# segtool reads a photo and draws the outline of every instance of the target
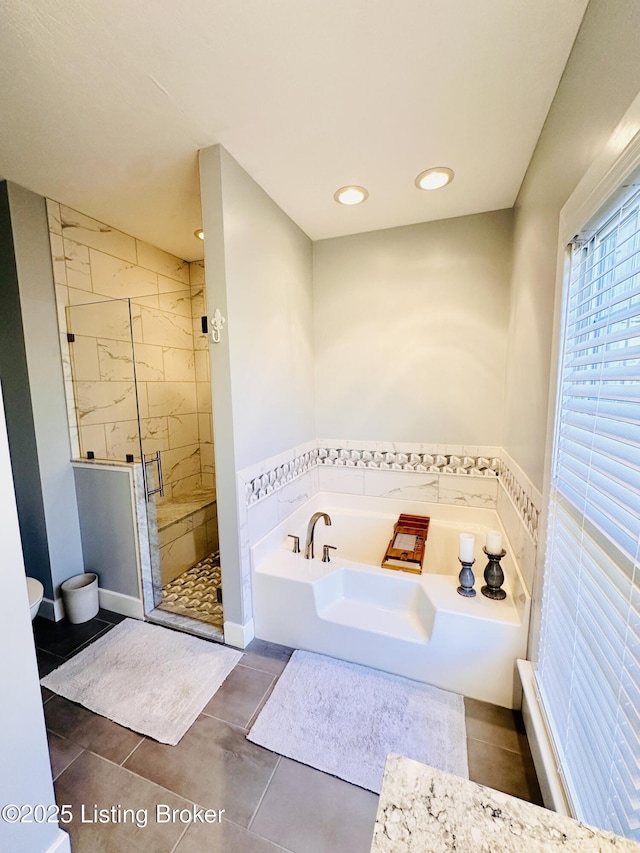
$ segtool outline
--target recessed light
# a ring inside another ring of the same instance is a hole
[[[334,199],[339,203],[346,205],[354,205],[364,202],[368,197],[368,192],[364,187],[353,185],[352,185],[339,188],[334,194]]]
[[[432,190],[444,187],[452,181],[454,176],[454,171],[447,167],[435,167],[424,171],[417,176],[415,180],[415,184],[419,189]]]
[[[204,240],[204,232],[202,228],[201,228],[194,231],[194,235],[201,240]]]

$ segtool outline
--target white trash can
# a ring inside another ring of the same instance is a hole
[[[84,573],[70,578],[63,582],[61,588],[66,615],[70,623],[77,624],[85,622],[96,616],[99,609],[98,578],[95,573]]]

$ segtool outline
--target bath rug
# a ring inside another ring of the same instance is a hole
[[[253,742],[299,762],[306,764],[376,793],[380,792],[386,758],[389,753],[396,753],[468,779],[468,768],[464,703],[462,696],[425,684],[370,668],[305,651],[295,651],[247,737]]]
[[[41,684],[54,692],[126,727],[166,744],[177,744],[241,658],[242,653],[224,646],[138,620],[125,619],[89,646],[41,680]]]

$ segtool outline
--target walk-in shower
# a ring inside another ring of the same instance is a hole
[[[186,628],[185,619],[197,619],[222,632],[222,604],[220,580],[207,338],[200,328],[201,296],[193,298],[193,287],[154,296],[101,299],[68,306],[65,311],[70,417],[80,459],[141,465],[147,505],[154,584],[153,599],[161,611],[154,616]]]

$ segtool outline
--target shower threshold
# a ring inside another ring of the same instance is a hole
[[[152,623],[182,631],[204,639],[211,640],[217,642],[224,643],[224,635],[222,630],[212,625],[193,618],[179,615],[174,613],[168,612],[158,607],[146,614],[145,620]]]

